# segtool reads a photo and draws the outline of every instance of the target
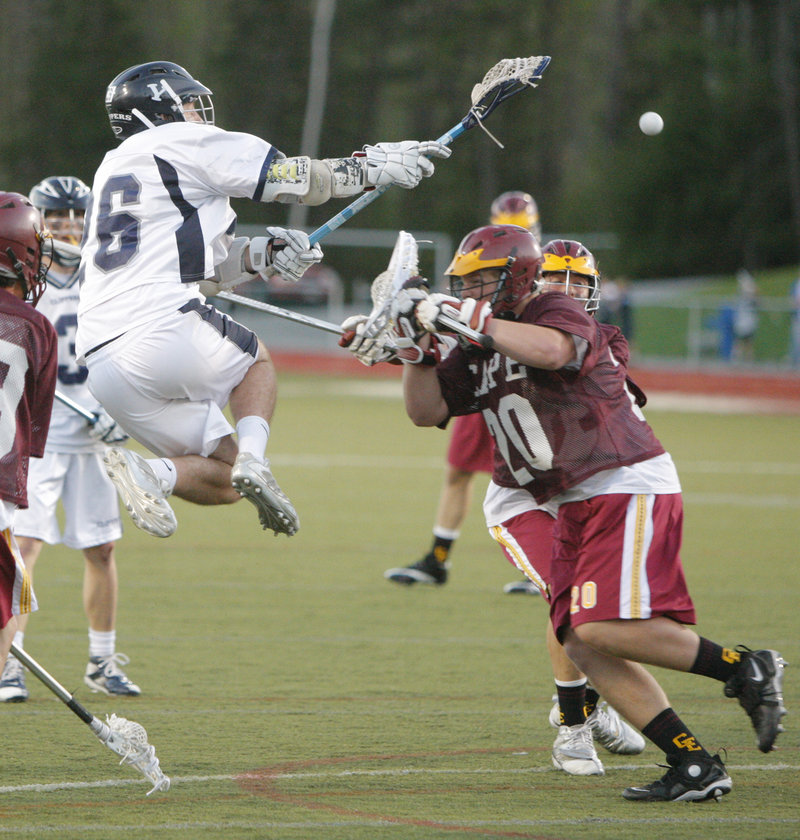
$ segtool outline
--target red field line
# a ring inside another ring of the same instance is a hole
[[[719,371],[667,369],[643,367],[633,367],[630,372],[633,379],[648,393],[664,392],[744,398],[774,402],[792,413],[800,413],[800,374],[759,373],[730,370]],[[401,366],[382,364],[370,369],[345,353],[337,354],[286,352],[273,352],[273,357],[279,371],[306,373],[348,377],[372,376],[397,378],[401,376]]]

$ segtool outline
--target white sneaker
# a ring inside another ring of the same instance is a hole
[[[0,679],[0,702],[23,702],[27,700],[29,695],[25,682],[25,669],[21,662],[9,652]]]
[[[107,447],[103,457],[107,474],[114,484],[120,498],[135,525],[141,529],[155,536],[164,538],[172,535],[177,527],[177,519],[167,500],[166,485],[159,481],[152,469],[141,456],[130,450],[120,447]]]
[[[541,594],[539,587],[531,580],[524,578],[523,579],[506,584],[502,587],[505,594],[527,594],[536,596]]]
[[[248,452],[242,452],[237,456],[232,471],[231,484],[238,493],[256,506],[262,526],[265,530],[272,529],[276,535],[282,533],[292,536],[299,530],[299,518],[291,502],[279,487],[270,470],[268,461],[261,462]]]
[[[590,715],[587,721],[593,732],[594,738],[599,744],[612,753],[626,755],[639,754],[644,751],[646,744],[644,737],[635,729],[621,718],[617,711],[602,700],[597,705],[594,712]]]
[[[553,765],[571,775],[604,775],[604,768],[595,750],[592,737],[592,730],[588,723],[571,726],[560,726],[552,751],[552,757]]]

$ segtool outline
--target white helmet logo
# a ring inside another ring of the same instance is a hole
[[[147,87],[151,90],[152,94],[151,99],[155,101],[161,101],[163,95],[165,95],[172,99],[176,104],[180,105],[180,99],[178,96],[166,80],[161,80],[161,83],[148,83]]]

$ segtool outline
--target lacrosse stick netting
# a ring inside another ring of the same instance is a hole
[[[353,351],[354,356],[365,365],[371,366],[391,358],[399,348],[396,342],[395,325],[391,317],[392,303],[406,281],[419,273],[418,262],[418,247],[413,235],[400,230],[387,268],[374,279],[370,291],[373,307],[363,324],[359,326],[357,334],[358,346]]]
[[[499,104],[527,87],[535,88],[544,71],[551,61],[550,56],[532,56],[524,58],[503,59],[487,71],[482,81],[474,86],[471,95],[472,108],[462,122],[465,131],[477,124],[503,149],[503,144],[488,131],[482,123]]]
[[[138,770],[153,786],[147,795],[157,791],[167,791],[170,786],[170,779],[162,772],[153,746],[148,743],[146,731],[140,724],[112,714],[105,724],[84,707],[53,677],[35,660],[23,650],[12,644],[11,653],[26,667],[95,733],[99,740],[114,752],[122,757],[120,764],[129,764]]]

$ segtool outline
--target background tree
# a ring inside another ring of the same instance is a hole
[[[604,231],[615,235],[620,247],[600,254],[605,269],[635,277],[728,272],[792,264],[800,260],[800,188],[798,90],[800,0],[458,0],[338,0],[332,20],[328,88],[319,144],[319,155],[344,155],[366,141],[437,137],[465,114],[472,85],[500,58],[547,52],[554,58],[538,90],[509,101],[486,125],[506,146],[502,150],[478,128],[460,140],[451,159],[438,165],[435,178],[413,191],[392,190],[350,224],[378,228],[443,231],[456,239],[484,219],[491,199],[503,189],[527,189],[537,198],[546,232],[586,233]],[[182,64],[214,91],[218,125],[260,134],[289,155],[301,152],[315,0],[89,0],[69,4],[52,0],[0,0],[0,48],[6,60],[0,64],[0,184],[24,192],[46,175],[70,172],[89,182],[105,151],[113,145],[103,106],[104,88],[117,73],[135,63],[164,57]],[[235,203],[243,222],[287,223],[288,207]],[[659,110],[667,125],[661,136],[644,137],[636,125],[644,110]],[[308,210],[308,224],[315,227],[330,216],[334,204]]]

